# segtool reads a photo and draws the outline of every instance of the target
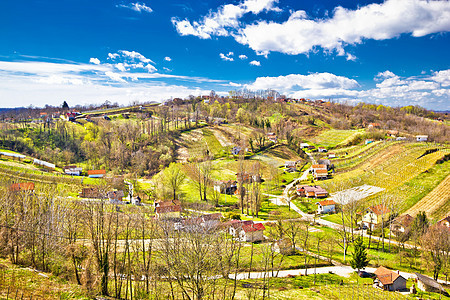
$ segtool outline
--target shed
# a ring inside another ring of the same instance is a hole
[[[439,293],[443,294],[447,294],[447,293],[443,287],[435,280],[427,276],[418,273],[414,273],[414,277],[415,277],[417,283],[417,287],[421,290],[427,292]]]

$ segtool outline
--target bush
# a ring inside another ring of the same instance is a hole
[[[241,215],[239,213],[235,212],[228,212],[224,214],[224,218],[230,220],[241,220]]]

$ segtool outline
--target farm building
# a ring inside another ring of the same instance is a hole
[[[416,137],[416,141],[419,142],[426,142],[428,140],[428,136],[426,135],[417,135]]]
[[[319,214],[334,213],[335,211],[335,207],[336,203],[332,200],[325,200],[316,203],[318,206],[317,213]]]
[[[131,204],[139,206],[142,205],[141,200],[142,199],[138,196],[136,197],[132,197],[131,202]]]
[[[0,152],[0,157],[8,158],[11,159],[22,160],[26,158],[26,156],[24,155],[19,154],[15,153],[5,152]]]
[[[35,188],[35,184],[32,182],[26,182],[22,183],[16,183],[12,184],[9,188],[10,191],[15,192],[22,191],[26,191],[33,192]]]
[[[365,141],[365,145],[367,145],[374,142],[374,140],[372,139],[366,139]]]
[[[413,217],[408,214],[407,214],[402,215],[397,217],[391,222],[390,229],[392,233],[393,234],[397,236],[404,233],[408,231],[414,219]]]
[[[307,148],[310,146],[308,143],[300,143],[300,146],[302,149]]]
[[[314,197],[315,198],[324,198],[328,196],[328,192],[326,190],[319,186],[312,186],[302,185],[297,187],[297,194],[302,197],[306,197],[310,198]]]
[[[328,156],[328,158],[336,158],[336,154],[334,153],[329,153]]]
[[[322,147],[318,147],[318,152],[323,153],[327,152],[328,150],[326,148]]]
[[[220,221],[222,217],[222,213],[212,213],[214,214],[209,214],[203,215],[196,217],[187,219],[183,221],[184,228],[185,227],[192,226],[196,225],[201,226],[207,229],[211,229],[215,228],[221,223]]]
[[[155,211],[157,207],[163,207],[176,205],[181,206],[181,201],[177,200],[170,200],[166,201],[156,201],[155,200],[154,205]]]
[[[64,166],[63,169],[65,174],[69,175],[80,176],[83,168],[72,165],[70,166]]]
[[[384,219],[385,223],[388,220],[390,212],[391,212],[388,208],[381,204],[367,208],[363,214],[361,224],[367,226],[370,230],[374,230],[375,226],[380,225],[383,221]]]
[[[45,168],[46,169],[51,170],[55,170],[56,165],[45,161],[43,161],[38,159],[34,159],[33,162],[34,164]]]
[[[376,278],[373,285],[384,290],[392,291],[406,290],[406,279],[397,272],[390,270],[382,266],[380,266],[375,272]]]
[[[103,170],[88,170],[88,177],[93,178],[100,178],[104,177],[105,173],[106,175],[106,170],[102,169]]]
[[[435,280],[427,276],[418,273],[414,273],[413,277],[414,276],[417,283],[417,288],[418,288],[423,291],[427,292],[440,293],[446,295],[447,293],[443,287]]]

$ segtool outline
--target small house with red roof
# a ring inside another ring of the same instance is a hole
[[[155,208],[156,217],[159,219],[177,219],[181,218],[181,213],[182,209],[180,205],[172,205],[168,206],[159,206]]]
[[[266,227],[261,223],[255,223],[251,220],[247,221],[231,220],[231,221],[224,223],[223,226],[227,227],[230,234],[237,239],[241,241],[250,242],[255,242],[264,240],[264,236],[263,233]]]
[[[318,206],[317,213],[319,214],[334,213],[335,211],[335,207],[336,203],[332,200],[324,200],[316,203]]]
[[[406,290],[406,283],[407,279],[400,275],[398,271],[395,272],[384,267],[380,266],[375,272],[376,278],[374,281],[374,286],[388,291],[393,291]]]

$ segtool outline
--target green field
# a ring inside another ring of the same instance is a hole
[[[343,130],[331,129],[322,132],[317,136],[309,140],[318,146],[322,146],[328,148],[333,148],[339,145],[345,145],[354,135],[363,133],[365,130]]]

